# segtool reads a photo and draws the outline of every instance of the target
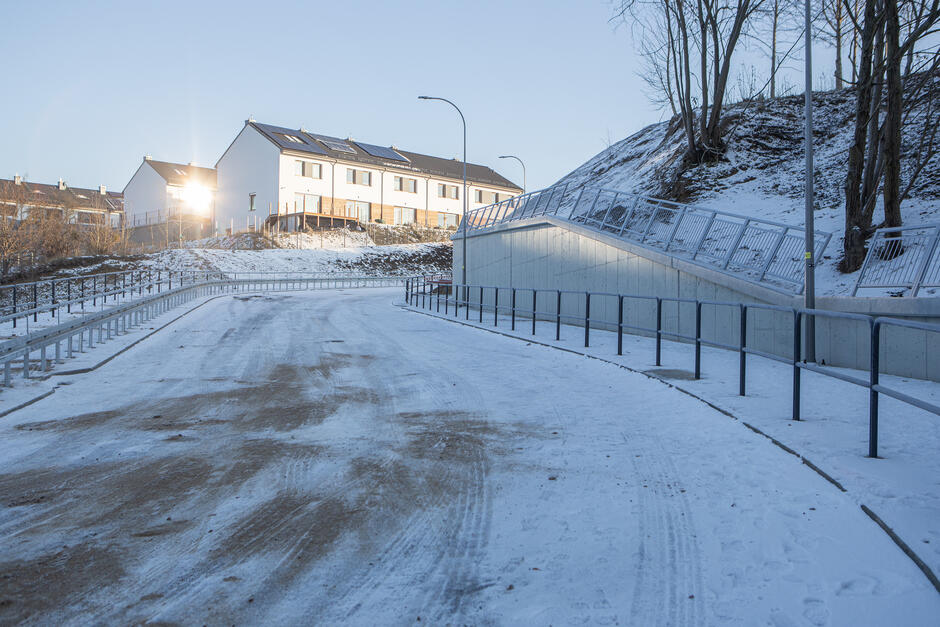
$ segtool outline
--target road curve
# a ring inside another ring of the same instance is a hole
[[[920,574],[846,495],[742,425],[663,385],[600,362],[420,316],[393,306],[400,289],[232,297],[214,300],[96,371],[66,379],[55,394],[0,421],[0,622],[50,623],[321,624],[529,624],[739,625],[913,624],[940,611],[940,603]]]

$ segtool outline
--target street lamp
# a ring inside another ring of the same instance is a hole
[[[805,265],[804,308],[815,309],[815,284],[814,269],[815,265],[814,234],[814,197],[813,126],[812,109],[813,105],[812,90],[812,41],[810,0],[805,0],[805,94],[804,98],[805,116],[804,141],[805,145],[805,212],[804,216],[805,238],[805,250],[804,255]],[[815,362],[815,318],[811,315],[806,317],[805,361]]]
[[[445,102],[449,104],[455,108],[460,116],[463,126],[463,213],[461,221],[463,233],[462,254],[462,265],[461,269],[462,277],[461,283],[466,287],[466,266],[467,244],[467,190],[466,167],[467,163],[466,156],[466,121],[461,111],[454,103],[447,99],[438,97],[424,96],[417,97],[423,100],[437,100]]]
[[[522,160],[518,157],[514,155],[504,155],[498,157],[501,159],[510,158],[514,159],[518,161],[522,167],[523,173],[523,194],[525,194],[526,184],[526,171],[525,166]]]

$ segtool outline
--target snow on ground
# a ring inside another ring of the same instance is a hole
[[[65,377],[53,395],[0,420],[0,569],[2,622],[356,623],[551,624],[717,625],[931,624],[940,610],[940,598],[916,568],[858,507],[852,492],[841,493],[805,465],[739,423],[661,383],[602,362],[436,320],[394,307],[401,289],[223,298],[212,301],[92,373]]]
[[[445,272],[450,272],[452,247],[451,242],[437,243],[353,247],[334,249],[270,249],[258,250],[188,249],[175,249],[153,254],[147,263],[152,267],[175,270],[210,270],[231,273],[260,272],[292,272],[376,276],[407,276]]]
[[[753,355],[747,358],[747,396],[738,396],[739,355],[733,351],[702,347],[702,378],[694,381],[694,349],[693,344],[663,341],[661,366],[655,366],[655,339],[624,334],[622,357],[617,356],[616,332],[591,329],[589,349],[584,348],[583,328],[564,325],[560,342],[554,342],[555,323],[538,321],[534,340],[595,356],[666,381],[724,409],[796,451],[841,483],[852,498],[874,509],[924,559],[936,574],[940,572],[940,460],[935,453],[940,447],[940,423],[936,416],[883,395],[880,399],[879,459],[868,459],[868,390],[805,370],[801,376],[801,422],[792,421],[792,367]],[[881,374],[880,384],[940,406],[940,383]],[[519,319],[513,332],[510,318],[501,314],[495,326],[492,311],[484,312],[484,324],[478,324],[479,311],[471,311],[469,324],[531,340],[531,319]],[[833,371],[867,380],[869,373],[834,367]],[[466,310],[462,308],[458,321],[465,323]],[[437,315],[436,298],[432,304],[433,313]],[[453,319],[453,304],[448,319]]]
[[[723,160],[679,173],[685,146],[681,130],[675,121],[667,121],[649,126],[609,147],[558,181],[573,186],[588,185],[682,201],[714,209],[800,227],[804,221],[803,97],[799,96],[732,104],[725,111],[728,150]],[[844,221],[844,186],[846,162],[854,124],[854,101],[849,90],[814,93],[815,229],[834,234],[817,269],[818,294],[849,294],[856,283],[857,273],[843,275],[835,268],[841,256]],[[901,209],[904,225],[915,225],[940,221],[940,154],[936,154],[927,165]],[[908,183],[919,137],[919,119],[916,111],[905,125],[902,187]],[[884,218],[880,200],[873,219],[877,225]]]

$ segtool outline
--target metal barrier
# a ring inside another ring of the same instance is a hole
[[[302,272],[278,272],[272,271],[228,273],[216,271],[165,270],[131,270],[125,271],[93,274],[0,286],[0,324],[10,321],[15,329],[18,321],[30,317],[37,323],[41,314],[48,314],[54,319],[64,310],[70,314],[74,308],[84,312],[90,302],[91,307],[103,306],[109,301],[113,304],[188,284],[213,280],[230,280],[283,279],[290,280],[313,279],[336,279],[357,278],[356,274],[350,272],[328,273]]]
[[[498,326],[500,312],[510,316],[510,329],[515,331],[517,318],[520,314],[531,318],[531,335],[536,335],[538,321],[554,322],[555,341],[560,341],[563,320],[583,327],[585,347],[590,347],[590,328],[609,327],[617,332],[617,355],[623,355],[623,336],[626,330],[655,337],[655,365],[662,365],[662,338],[694,343],[693,366],[694,380],[702,376],[702,345],[736,351],[739,355],[738,395],[746,396],[747,356],[752,355],[786,364],[792,368],[792,398],[791,419],[801,421],[801,371],[806,370],[869,389],[869,457],[878,457],[878,394],[884,394],[940,417],[940,406],[881,385],[879,381],[879,366],[882,355],[880,332],[884,326],[904,327],[940,334],[940,326],[897,319],[812,309],[804,309],[762,304],[575,291],[456,284],[445,293],[428,289],[432,285],[422,277],[415,277],[406,282],[405,303],[417,308],[440,313],[443,296],[444,316],[449,316],[452,305],[454,318],[459,318],[462,305],[465,320],[469,321],[471,309],[478,309],[478,322],[483,323],[485,311],[493,311],[493,326]],[[852,320],[868,325],[871,341],[868,378],[863,378],[844,373],[835,368],[803,361],[803,322],[806,317]],[[757,311],[774,311],[792,317],[792,355],[788,357],[749,347],[747,333],[749,314]],[[728,308],[738,311],[738,345],[733,345],[702,337],[702,307]],[[694,307],[694,334],[690,335],[663,329],[663,304],[669,302]],[[655,306],[655,326],[628,325],[624,321],[624,303],[628,300],[646,301]],[[618,322],[594,321],[591,317],[591,301],[599,297],[618,299]],[[565,296],[577,298],[580,314],[563,313],[563,300]],[[550,295],[555,309],[539,311],[538,294]],[[500,292],[506,293],[510,297],[500,305]],[[493,304],[487,303],[485,296],[493,293]],[[532,298],[519,298],[522,294]]]
[[[853,297],[860,289],[879,288],[899,288],[908,290],[908,296],[916,297],[922,288],[940,288],[940,248],[937,243],[940,238],[940,223],[918,226],[879,228],[870,240],[867,254],[861,269],[853,293]]]
[[[378,287],[402,287],[406,279],[398,277],[340,277],[318,278],[310,276],[285,276],[283,272],[280,277],[217,278],[165,289],[133,301],[84,315],[28,335],[0,343],[0,364],[4,365],[3,385],[11,386],[13,363],[22,359],[22,376],[29,379],[33,364],[32,355],[39,351],[38,368],[44,373],[50,369],[50,360],[59,363],[89,348],[123,334],[132,328],[143,324],[165,311],[196,298],[209,295],[247,293],[270,291],[289,291]],[[54,356],[50,358],[48,352],[49,347],[54,347]]]
[[[802,294],[804,271],[804,229],[775,222],[603,188],[569,190],[567,185],[559,185],[503,201],[468,213],[468,230],[474,231],[513,221],[541,215],[552,215],[730,275],[734,275],[786,294]],[[831,234],[817,231],[815,257],[820,259],[831,238]]]

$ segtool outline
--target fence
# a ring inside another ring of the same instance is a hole
[[[761,304],[558,290],[455,284],[442,288],[440,284],[420,277],[407,280],[405,294],[406,304],[439,313],[443,302],[443,316],[460,317],[462,306],[465,320],[470,320],[471,310],[476,310],[477,323],[483,323],[486,311],[492,312],[493,325],[498,326],[500,313],[509,315],[511,329],[515,331],[518,318],[531,319],[531,334],[536,336],[538,320],[554,323],[555,341],[560,341],[563,324],[582,326],[585,347],[590,347],[590,329],[613,327],[617,334],[617,355],[623,355],[623,336],[626,331],[655,338],[655,365],[661,366],[663,338],[694,344],[692,369],[694,378],[699,380],[702,369],[702,345],[738,352],[738,394],[745,397],[747,386],[747,357],[752,355],[786,364],[792,368],[792,391],[791,416],[793,420],[801,420],[801,371],[807,370],[869,389],[869,457],[878,457],[879,394],[883,394],[936,415],[940,416],[940,407],[881,384],[879,378],[883,351],[881,340],[882,328],[893,326],[940,334],[940,326],[885,317]],[[802,360],[804,319],[809,317],[850,320],[868,326],[871,339],[868,378],[863,378],[832,368]],[[791,330],[792,353],[787,356],[749,346],[748,324],[756,312],[769,312],[787,316],[792,322]],[[703,308],[736,312],[738,343],[729,343],[702,335]],[[685,305],[694,309],[694,333],[683,333],[680,328],[666,329],[663,323],[664,304]],[[617,321],[615,325],[591,319],[591,303],[600,299],[613,299],[617,305]],[[647,303],[655,323],[647,325],[625,323],[624,313],[626,302]],[[543,308],[539,309],[540,295]]]
[[[252,272],[226,273],[215,271],[166,270],[130,270],[118,272],[101,273],[0,286],[0,324],[11,322],[14,329],[17,325],[17,321],[32,318],[33,322],[39,322],[40,315],[48,315],[56,319],[64,308],[66,313],[83,312],[90,307],[102,307],[109,303],[114,304],[189,284],[211,280],[256,281],[260,279],[290,281],[335,280],[361,277],[351,272],[330,273],[294,272]],[[400,284],[403,279],[392,277],[371,277],[375,280],[389,279]]]
[[[540,215],[552,215],[725,273],[737,276],[787,294],[802,294],[805,268],[804,253],[804,229],[780,223],[603,188],[569,190],[567,185],[559,185],[481,208],[469,214],[468,229],[472,231]],[[820,259],[832,235],[828,233],[815,231],[815,258]]]
[[[3,366],[3,384],[8,387],[12,384],[12,370],[14,362],[21,360],[23,377],[28,379],[35,366],[42,372],[47,372],[52,362],[61,363],[66,359],[122,334],[179,305],[202,296],[265,291],[287,291],[376,287],[401,287],[406,279],[395,277],[317,277],[311,275],[283,273],[256,273],[236,279],[215,273],[203,279],[186,285],[169,286],[169,280],[162,284],[163,289],[134,301],[94,312],[32,334],[0,343],[0,362]],[[37,352],[40,356],[34,365],[31,355]],[[51,347],[53,355],[48,354]]]
[[[881,288],[899,288],[908,290],[908,296],[916,297],[922,288],[940,288],[940,248],[937,243],[940,238],[940,224],[903,227],[893,227],[878,229],[870,240],[867,254],[862,266],[853,293],[854,297],[860,289]]]

